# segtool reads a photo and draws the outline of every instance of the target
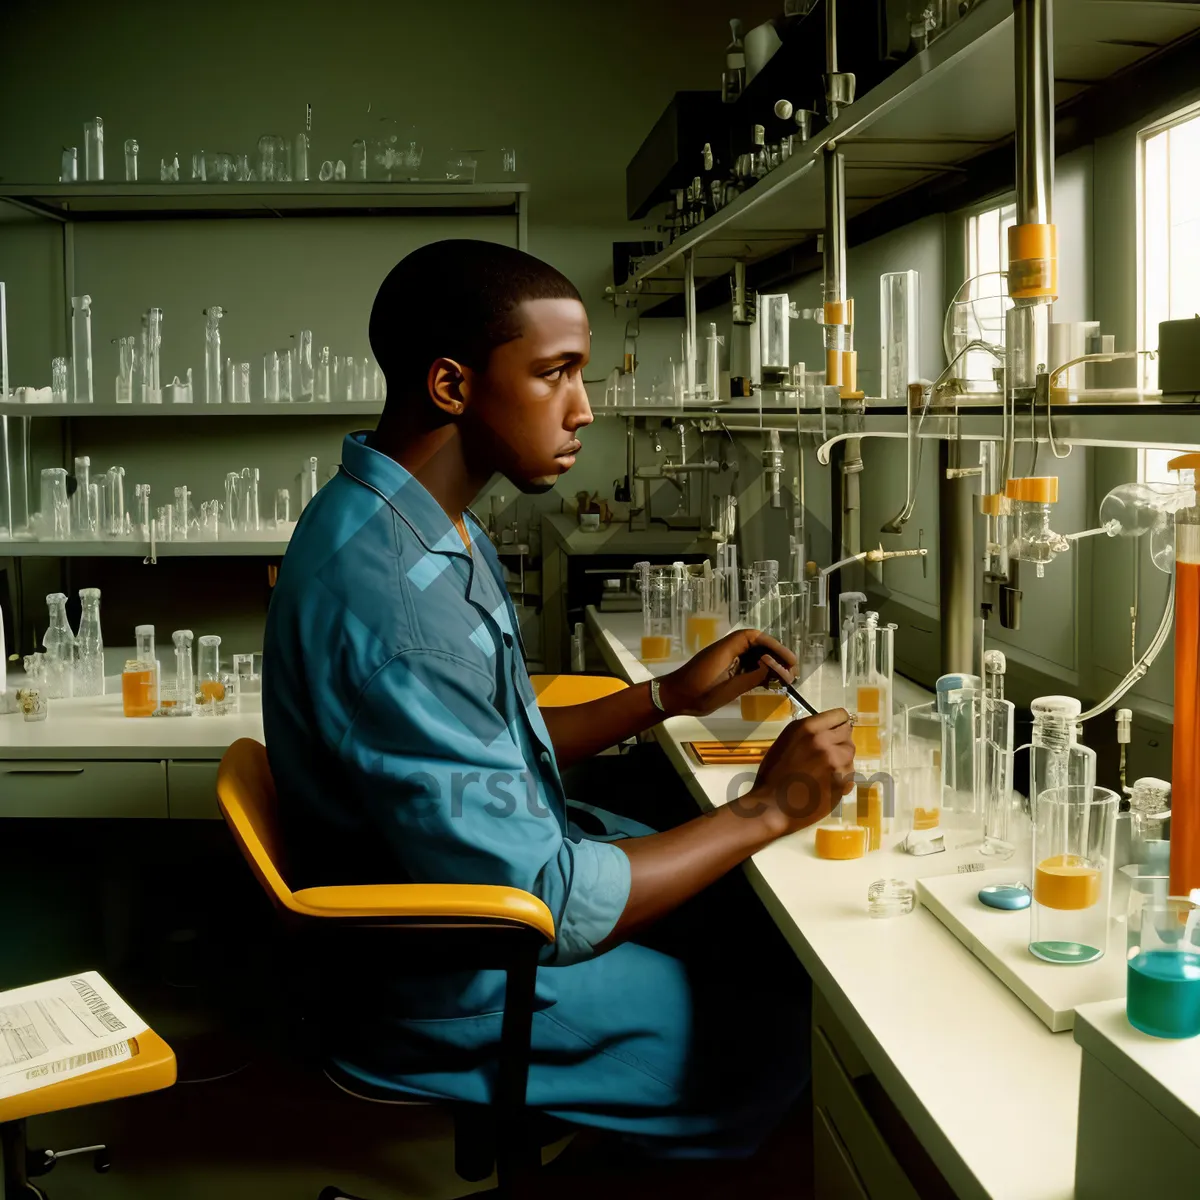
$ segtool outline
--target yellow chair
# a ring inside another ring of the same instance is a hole
[[[92,1153],[95,1170],[108,1171],[107,1147],[99,1145],[64,1151],[31,1151],[27,1149],[25,1125],[27,1118],[146,1093],[171,1086],[177,1077],[175,1057],[168,1044],[148,1029],[133,1039],[135,1054],[126,1061],[17,1095],[0,1099],[0,1154],[3,1160],[4,1200],[45,1200],[45,1193],[29,1179],[46,1174],[62,1158],[81,1153]]]
[[[536,972],[540,953],[556,937],[552,915],[541,900],[517,888],[483,885],[392,884],[329,886],[292,891],[287,882],[287,865],[277,819],[278,802],[264,746],[249,738],[232,743],[219,768],[217,788],[220,807],[244,858],[287,926],[299,935],[335,935],[348,947],[355,938],[401,938],[402,945],[387,950],[422,970],[504,969],[507,977],[497,1079],[488,1121],[480,1122],[470,1106],[455,1106],[455,1165],[462,1177],[475,1183],[491,1174],[493,1157],[502,1195],[520,1196],[540,1161],[529,1112],[525,1105]],[[327,1066],[326,1072],[340,1088],[366,1099],[397,1101],[395,1093],[380,1094]],[[321,1193],[324,1200],[345,1195],[334,1187]]]

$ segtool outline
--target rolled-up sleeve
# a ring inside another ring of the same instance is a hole
[[[520,888],[542,899],[555,919],[556,941],[544,957],[547,965],[566,965],[589,957],[614,928],[627,902],[630,885],[630,861],[614,843],[569,840],[539,785],[537,766],[527,763],[502,716],[487,698],[493,682],[468,662],[448,653],[421,649],[397,654],[376,672],[364,690],[339,748],[354,800],[397,862],[397,879],[405,882],[493,884]]]

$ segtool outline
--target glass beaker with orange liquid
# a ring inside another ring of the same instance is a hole
[[[1104,955],[1107,945],[1119,797],[1109,789],[1077,784],[1043,789],[1034,802],[1033,825],[1034,879],[1029,948],[1033,956],[1054,964],[1076,964],[1095,961]]]
[[[633,564],[638,573],[638,589],[642,595],[643,629],[639,657],[644,663],[665,662],[677,656],[682,648],[683,609],[682,596],[685,569],[682,563],[655,565],[647,561]]]
[[[126,662],[122,675],[122,698],[124,717],[151,717],[159,705],[159,687],[158,666],[155,653],[155,630],[153,625],[140,625],[135,628],[136,656]]]
[[[225,686],[221,678],[219,656],[221,638],[217,635],[202,635],[198,641],[198,653],[196,699],[196,715],[207,716],[220,715],[224,712]]]
[[[691,656],[715,642],[729,630],[728,616],[729,606],[727,579],[723,572],[714,570],[708,561],[697,567],[687,569],[684,578],[682,601],[683,613],[683,638],[685,655]]]
[[[894,624],[880,626],[878,612],[854,613],[844,631],[846,655],[844,670],[846,682],[846,707],[854,719],[855,771],[867,775],[875,771],[890,772],[893,671]]]

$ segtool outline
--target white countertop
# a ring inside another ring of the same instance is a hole
[[[49,700],[49,712],[45,721],[26,722],[19,713],[0,716],[0,760],[31,759],[99,759],[110,760],[183,759],[219,760],[228,746],[242,736],[264,741],[260,695],[249,695],[241,697],[242,713],[218,717],[124,718],[118,679],[114,690],[102,697]]]
[[[569,555],[590,554],[637,554],[712,553],[715,543],[711,536],[698,530],[673,530],[656,523],[645,530],[630,531],[627,519],[615,520],[595,531],[581,529],[575,514],[555,513],[543,515],[543,538],[556,545]]]
[[[745,865],[749,879],[775,921],[950,1184],[960,1196],[1018,1200],[1066,1200],[1073,1196],[1081,1050],[1068,1034],[1051,1034],[1018,998],[921,905],[900,919],[871,920],[866,913],[866,892],[871,881],[889,876],[911,881],[921,875],[946,874],[980,855],[966,849],[915,859],[897,848],[898,833],[885,840],[885,848],[853,862],[816,859],[811,829],[774,842]],[[727,717],[673,718],[656,728],[656,737],[703,809],[724,803],[736,776],[754,768],[697,766],[680,743],[724,734]],[[652,674],[632,650],[641,634],[641,614],[601,614],[589,607],[588,621],[611,670],[633,683]],[[840,703],[840,669],[830,664],[799,690],[818,707]],[[897,676],[894,689],[897,704],[922,703],[930,694]],[[781,726],[729,722],[728,732],[765,738]]]
[[[1083,1005],[1076,1009],[1074,1033],[1076,1041],[1168,1119],[1194,1144],[1200,1145],[1200,1037],[1185,1039],[1162,1039],[1145,1034],[1131,1026],[1126,1015],[1126,1005],[1123,999]]]

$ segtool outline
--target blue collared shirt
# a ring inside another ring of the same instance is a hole
[[[344,440],[341,471],[312,499],[298,522],[272,595],[264,647],[263,711],[267,750],[280,799],[294,888],[324,884],[409,882],[501,884],[524,889],[544,900],[553,915],[558,937],[545,962],[560,966],[588,958],[617,923],[631,886],[629,859],[618,846],[572,833],[554,751],[525,669],[515,614],[493,545],[470,516],[471,551],[441,507],[409,472],[354,433]],[[459,1015],[495,1002],[495,979],[446,1001]],[[542,971],[538,992],[551,1001]]]

